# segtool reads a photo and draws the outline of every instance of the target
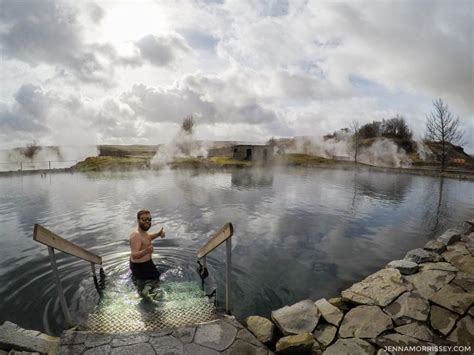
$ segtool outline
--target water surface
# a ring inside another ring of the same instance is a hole
[[[39,223],[69,240],[102,256],[108,284],[130,285],[128,235],[133,227],[137,210],[144,208],[152,211],[154,225],[152,231],[164,226],[167,238],[155,242],[154,259],[163,273],[164,281],[196,280],[196,252],[207,240],[211,234],[227,222],[233,222],[235,234],[232,240],[233,282],[232,292],[233,312],[240,319],[252,314],[268,316],[273,309],[308,298],[334,297],[344,288],[382,267],[390,260],[402,258],[408,250],[422,246],[432,237],[474,215],[473,182],[398,174],[314,169],[266,170],[197,173],[190,171],[173,171],[101,174],[75,174],[27,175],[0,178],[0,321],[10,320],[24,327],[58,334],[64,325],[46,247],[32,240],[33,224]],[[74,318],[81,319],[97,304],[98,297],[90,276],[90,264],[62,253],[57,253],[59,268],[68,303]],[[224,298],[225,250],[223,245],[208,257],[209,287],[217,286],[220,303]]]

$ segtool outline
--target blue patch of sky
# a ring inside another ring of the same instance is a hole
[[[266,6],[267,4],[265,11],[264,16],[277,17],[284,16],[288,14],[289,10],[289,4],[288,0],[271,0],[266,3]]]
[[[203,32],[190,30],[184,30],[180,31],[187,41],[190,46],[195,49],[202,50],[210,51],[214,51],[217,44],[219,40],[212,36]]]
[[[404,111],[413,113],[416,112],[427,112],[431,109],[432,103],[432,99],[421,93],[409,92],[401,90],[393,90],[383,85],[369,79],[353,74],[349,74],[349,80],[355,90],[356,95],[376,97],[379,108],[394,110],[403,114]]]

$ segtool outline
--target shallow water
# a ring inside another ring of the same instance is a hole
[[[69,240],[103,257],[108,286],[131,287],[128,260],[129,253],[128,236],[134,224],[136,211],[143,208],[150,209],[154,218],[152,231],[164,226],[167,234],[165,239],[156,240],[154,258],[166,281],[198,281],[196,268],[196,252],[207,240],[211,234],[227,222],[233,222],[235,234],[232,239],[233,283],[232,291],[233,313],[241,319],[251,314],[269,315],[271,310],[307,298],[332,297],[352,283],[384,266],[388,261],[403,257],[408,250],[421,246],[432,237],[474,215],[473,183],[449,179],[380,173],[314,169],[268,170],[197,173],[190,171],[174,171],[102,174],[73,174],[29,175],[0,178],[0,322],[10,320],[24,327],[58,334],[64,325],[46,247],[32,241],[33,225],[39,223]],[[58,264],[69,307],[75,319],[83,319],[97,304],[98,296],[90,276],[90,264],[57,251]],[[208,257],[210,290],[216,285],[221,306],[224,296],[225,268],[225,247],[221,246]],[[123,297],[136,297],[125,291]]]

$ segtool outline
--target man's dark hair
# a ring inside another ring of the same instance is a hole
[[[138,211],[137,215],[137,219],[141,219],[139,218],[144,214],[151,214],[150,211],[146,210],[142,210]]]

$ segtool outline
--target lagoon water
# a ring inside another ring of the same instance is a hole
[[[0,323],[9,320],[25,327],[58,335],[64,324],[46,247],[32,240],[34,223],[39,223],[67,239],[103,257],[107,283],[129,283],[128,259],[129,255],[128,236],[133,227],[137,210],[144,208],[151,210],[154,217],[152,231],[164,226],[167,238],[155,242],[154,259],[162,272],[162,279],[172,281],[198,281],[196,270],[196,252],[207,240],[211,234],[227,222],[233,222],[235,232],[232,242],[233,282],[232,289],[233,313],[240,319],[252,314],[268,316],[273,309],[305,299],[329,298],[393,260],[403,257],[408,250],[423,246],[429,239],[474,216],[474,182],[388,173],[294,168],[290,170],[240,170],[199,173],[189,171],[71,174],[67,173],[0,177]],[[68,303],[74,319],[82,319],[97,304],[98,296],[91,279],[90,264],[57,251],[59,268]],[[225,247],[221,246],[207,258],[210,275],[207,282],[210,288],[217,286],[218,298],[223,305],[225,275]]]

